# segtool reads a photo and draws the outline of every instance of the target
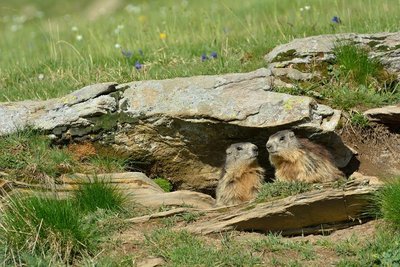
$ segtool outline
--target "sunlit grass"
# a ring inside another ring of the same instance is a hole
[[[95,233],[95,229],[84,223],[82,210],[76,208],[73,201],[64,199],[20,196],[15,198],[10,199],[9,204],[6,210],[2,212],[2,216],[0,222],[0,236],[2,240],[1,247],[8,247],[7,251],[5,255],[10,263],[16,259],[25,258],[26,254],[31,254],[33,256],[43,255],[43,259],[50,258],[54,260],[68,263],[74,258],[80,255],[93,251],[95,242],[98,237]]]
[[[112,184],[106,179],[101,179],[96,177],[87,183],[82,184],[79,189],[74,192],[74,196],[77,204],[81,209],[89,212],[93,212],[99,209],[104,209],[114,211],[120,211],[123,209],[126,198],[120,190],[116,186]]]
[[[326,33],[393,31],[399,29],[397,0],[365,1],[314,0],[306,1],[264,1],[260,0],[244,1],[144,1],[128,6],[128,1],[122,1],[119,7],[110,14],[98,18],[93,22],[87,19],[88,8],[92,2],[87,0],[82,7],[75,1],[69,1],[67,5],[56,8],[46,4],[46,0],[41,0],[30,4],[43,14],[26,15],[22,7],[25,1],[10,2],[0,4],[0,14],[8,19],[0,20],[0,33],[8,38],[0,39],[0,50],[4,51],[0,63],[0,86],[2,90],[0,101],[57,97],[88,84],[107,81],[125,82],[135,80],[172,78],[170,77],[250,71],[266,65],[262,57],[276,45],[289,41],[293,38]],[[216,52],[219,57],[202,62],[201,56],[204,52],[209,57],[212,52]],[[330,19],[334,16],[340,16],[342,24],[333,24]],[[139,71],[134,66],[138,60],[143,66]],[[18,19],[21,15],[25,16],[24,20]],[[303,9],[306,5],[311,7],[307,10]],[[139,49],[143,50],[143,55],[139,54]]]
[[[380,212],[383,218],[394,226],[398,229],[400,229],[400,183],[397,176],[397,180],[392,181],[386,184],[383,188],[379,190],[375,200],[377,201]]]
[[[50,176],[54,177],[64,173],[72,172],[72,166],[76,163],[73,159],[71,154],[65,149],[50,146],[51,141],[44,135],[34,130],[28,129],[29,130],[22,131],[0,138],[0,168],[4,171],[10,173],[13,177],[34,182],[40,182],[43,177]]]
[[[233,242],[221,242],[221,248],[217,248],[216,246],[207,244],[200,238],[186,231],[174,231],[167,228],[161,228],[152,232],[146,236],[146,244],[153,255],[164,257],[170,266],[254,266],[260,263],[260,259],[241,248],[240,244]]]

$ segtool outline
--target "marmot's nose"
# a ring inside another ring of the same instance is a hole
[[[255,145],[252,149],[252,150],[254,153],[258,153],[258,147],[256,146]]]
[[[272,147],[272,145],[267,143],[266,146],[267,150],[269,151]]]

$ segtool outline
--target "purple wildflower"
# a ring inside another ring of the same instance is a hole
[[[213,58],[215,59],[219,56],[217,56],[217,52],[213,52],[209,55]]]
[[[131,51],[122,49],[121,52],[123,55],[124,56],[127,58],[131,58],[133,56],[133,52]]]
[[[341,22],[340,18],[336,16],[334,16],[331,20],[331,22],[338,24],[342,23]]]
[[[206,54],[204,52],[201,56],[201,61],[203,62],[207,60],[208,60],[208,58]]]
[[[139,70],[142,68],[142,64],[138,61],[136,61],[135,63],[135,67],[138,71]]]

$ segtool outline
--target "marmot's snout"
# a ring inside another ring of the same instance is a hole
[[[258,148],[255,144],[251,149],[252,152],[254,157],[257,157],[258,155]]]
[[[266,148],[269,153],[273,153],[276,152],[274,148],[273,143],[272,145],[269,141],[268,143],[267,141]]]

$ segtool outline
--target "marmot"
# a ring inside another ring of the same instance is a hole
[[[225,205],[233,205],[252,200],[256,197],[261,187],[264,173],[264,169],[260,167],[257,160],[258,152],[257,146],[251,143],[245,142],[247,143],[236,143],[231,145],[226,151],[226,159],[216,191],[216,206]]]
[[[301,139],[296,137],[293,131],[287,130],[282,130],[270,136],[266,145],[266,147],[269,153],[269,159],[271,163],[275,168],[275,175],[277,180],[284,181],[291,181],[295,180],[313,183],[316,182],[325,182],[334,181],[345,177],[343,173],[335,166],[332,156],[323,146],[313,143],[307,139]]]

